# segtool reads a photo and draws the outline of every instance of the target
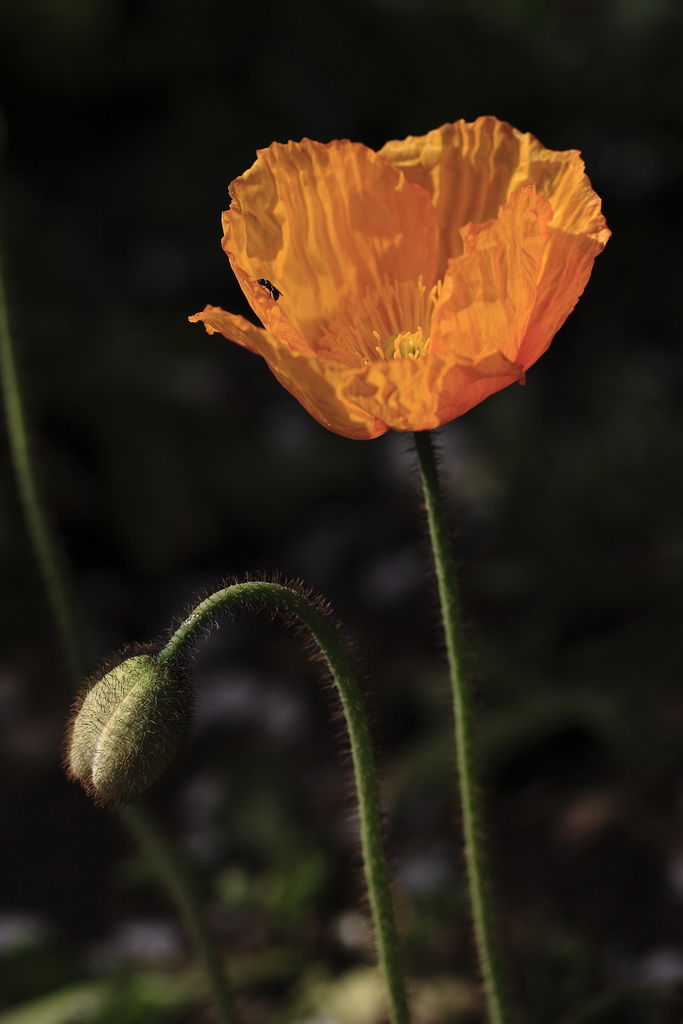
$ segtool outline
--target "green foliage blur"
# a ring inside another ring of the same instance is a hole
[[[511,387],[440,431],[442,467],[453,516],[481,715],[484,779],[502,930],[518,1002],[526,1024],[679,1024],[683,1016],[683,395],[680,296],[683,279],[683,8],[677,0],[349,0],[231,3],[224,0],[0,0],[0,234],[44,494],[70,558],[93,666],[127,643],[153,640],[192,603],[228,576],[279,570],[327,595],[357,649],[382,770],[388,835],[420,1024],[474,1024],[482,1020],[458,842],[445,664],[410,444],[399,434],[357,443],[327,433],[273,380],[262,361],[185,319],[208,303],[249,313],[220,248],[220,218],[230,182],[273,140],[350,138],[374,146],[457,119],[495,113],[554,149],[580,148],[614,234],[575,312],[522,388]],[[244,1024],[382,1024],[382,1007],[368,942],[346,749],[332,695],[283,625],[244,616],[212,633],[193,669],[201,694],[192,740],[181,767],[148,798],[154,814],[201,873],[213,927],[236,981]],[[194,1024],[209,1019],[200,974],[168,901],[111,815],[96,809],[62,775],[58,748],[73,695],[25,533],[4,438],[0,447],[1,658],[0,663],[0,1024]]]

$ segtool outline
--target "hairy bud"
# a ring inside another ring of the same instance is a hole
[[[67,741],[66,768],[70,777],[80,782],[98,804],[124,804],[141,794],[156,782],[175,759],[186,733],[192,706],[192,692],[186,679],[178,677],[152,655],[142,654],[128,658],[96,681],[80,700],[70,725]]]

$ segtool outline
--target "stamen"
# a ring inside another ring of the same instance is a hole
[[[393,359],[407,358],[415,360],[421,356],[427,355],[429,350],[430,338],[424,338],[422,328],[418,327],[417,331],[413,332],[406,332],[397,336],[393,341]],[[387,351],[389,356],[391,350],[388,346]]]

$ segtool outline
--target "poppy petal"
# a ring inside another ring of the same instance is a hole
[[[538,193],[549,201],[555,215],[551,226],[570,233],[594,235],[604,246],[609,236],[601,210],[600,199],[591,188],[579,152],[575,150],[557,151],[546,149],[531,133],[523,133],[491,116],[484,116],[471,123],[463,121],[443,125],[425,135],[387,143],[380,151],[387,161],[430,193],[441,227],[442,268],[449,257],[457,256],[463,249],[459,230],[468,223],[482,223],[496,216],[497,209],[515,192],[531,184],[535,185]]]
[[[250,323],[242,317],[231,314],[218,307],[207,306],[203,311],[188,318],[192,322],[203,322],[208,334],[218,333],[263,357],[276,378],[303,406],[319,422],[331,431],[353,439],[371,439],[384,433],[389,427],[368,412],[355,405],[352,396],[344,394],[344,382],[349,373],[344,364],[321,359],[312,353],[292,350],[271,333]]]
[[[484,376],[498,376],[505,363],[512,365],[516,363],[536,301],[537,288],[552,210],[548,202],[537,194],[533,185],[513,194],[509,202],[501,206],[496,218],[482,225],[470,224],[461,231],[464,253],[449,262],[443,289],[432,318],[432,352],[449,354],[454,361],[470,366],[475,372],[478,365],[490,367]],[[497,354],[503,357],[504,363],[491,359]]]

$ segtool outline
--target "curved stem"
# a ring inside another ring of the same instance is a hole
[[[328,666],[340,696],[350,740],[359,809],[361,842],[365,874],[375,931],[380,966],[387,985],[391,1024],[409,1024],[410,1018],[402,969],[400,949],[391,894],[391,887],[384,849],[379,792],[369,731],[359,688],[348,659],[335,630],[325,613],[304,595],[288,587],[274,583],[251,581],[230,586],[214,594],[199,605],[179,627],[157,657],[160,662],[182,660],[191,648],[197,636],[218,612],[244,606],[254,609],[271,607],[302,622],[318,646]]]
[[[0,367],[2,374],[2,388],[9,441],[18,491],[30,539],[53,614],[65,659],[75,686],[79,686],[87,674],[87,660],[66,564],[42,501],[30,445],[17,362],[11,334],[3,278],[3,268],[0,259]],[[183,869],[174,850],[138,803],[117,811],[119,816],[137,841],[173,898],[208,977],[220,1024],[238,1024],[224,970],[203,918],[194,885],[187,870]]]
[[[419,463],[439,591],[450,672],[455,721],[455,735],[465,853],[476,944],[491,1024],[506,1024],[510,1019],[502,963],[495,926],[483,823],[483,813],[477,776],[473,695],[461,661],[464,645],[455,569],[431,435],[426,430],[414,434]]]

